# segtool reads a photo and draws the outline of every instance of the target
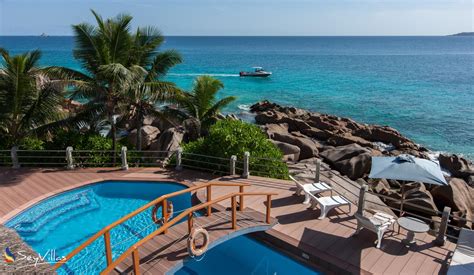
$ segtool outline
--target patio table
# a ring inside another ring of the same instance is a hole
[[[415,233],[423,233],[428,231],[430,227],[426,223],[419,219],[411,217],[402,217],[397,220],[397,224],[401,227],[408,231],[406,238],[406,239],[402,240],[403,243],[407,245],[411,245],[415,243]]]

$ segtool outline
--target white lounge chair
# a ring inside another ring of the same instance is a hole
[[[377,242],[376,247],[380,249],[383,236],[388,229],[392,226],[395,220],[393,216],[383,213],[377,213],[371,217],[367,217],[358,213],[355,213],[354,216],[357,220],[357,228],[355,232],[352,236],[356,235],[364,228],[377,234]]]
[[[308,204],[310,201],[310,197],[305,193],[308,192],[314,195],[327,191],[331,191],[331,196],[332,194],[332,187],[329,185],[323,182],[311,183],[307,184],[303,184],[297,181],[294,177],[290,176],[289,176],[291,180],[295,182],[296,186],[296,190],[295,194],[298,195],[302,195],[304,192],[305,198],[303,204]]]
[[[333,196],[319,197],[319,198],[309,192],[305,190],[304,189],[305,194],[310,198],[311,204],[310,208],[314,209],[318,206],[320,207],[321,213],[318,219],[324,219],[329,211],[335,208],[348,205],[349,209],[349,214],[351,211],[351,202],[346,198],[342,196]]]
[[[474,231],[463,228],[462,227],[459,237],[456,248],[452,257],[450,265],[447,274],[449,275],[474,274]]]

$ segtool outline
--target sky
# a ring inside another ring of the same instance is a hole
[[[127,13],[134,16],[134,26],[155,25],[166,35],[279,35],[284,36],[301,35],[444,35],[473,30],[473,0],[0,0],[0,35],[38,35],[44,33],[51,35],[71,35],[71,25],[83,22],[94,22],[89,9],[94,9],[104,17],[111,17],[121,13]]]

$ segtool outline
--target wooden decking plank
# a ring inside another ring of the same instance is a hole
[[[188,231],[186,221],[174,226],[168,230],[168,233],[157,236],[153,239],[143,245],[140,249],[140,256],[142,260],[141,268],[146,271],[153,272],[163,272],[172,268],[176,263],[176,261],[180,261],[184,259],[188,256],[187,251],[187,239]],[[215,212],[210,217],[202,216],[194,218],[195,226],[203,226],[208,229],[210,237],[210,241],[213,242],[229,234],[234,231],[231,227],[230,219],[232,214],[227,210],[226,212]],[[262,223],[251,218],[255,214],[252,212],[239,212],[237,214],[237,221],[239,228],[246,228],[262,224]],[[131,270],[132,264],[131,260],[125,260],[118,268],[127,272]]]

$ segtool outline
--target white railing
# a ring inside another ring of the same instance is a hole
[[[119,167],[123,170],[127,170],[130,167],[169,167],[174,166],[176,170],[186,168],[205,171],[218,174],[235,175],[239,174],[244,177],[248,177],[250,172],[248,157],[248,152],[242,156],[243,161],[239,161],[237,156],[233,155],[229,158],[183,152],[181,148],[173,151],[144,151],[128,150],[127,147],[122,147],[120,151],[106,150],[76,150],[72,147],[68,147],[63,150],[19,150],[15,147],[10,150],[0,150],[0,166],[9,166],[15,169],[22,167],[48,167],[65,168],[69,170],[82,168],[101,167]],[[246,174],[242,173],[246,170]]]

